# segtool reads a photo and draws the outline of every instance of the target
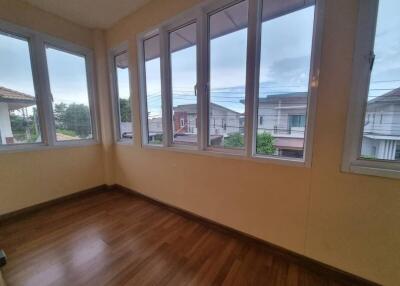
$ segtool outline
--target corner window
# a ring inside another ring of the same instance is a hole
[[[0,151],[13,150],[43,149],[57,145],[70,146],[97,144],[93,80],[93,64],[92,53],[89,49],[25,28],[10,23],[0,22]]]
[[[133,129],[132,120],[133,118],[131,106],[130,85],[129,73],[128,60],[128,54],[127,50],[122,52],[118,53],[112,57],[114,70],[113,79],[114,92],[115,114],[117,121],[117,126],[115,126],[117,133],[117,139],[122,141],[125,140],[133,140]]]
[[[343,160],[343,170],[376,175],[400,177],[399,151],[400,135],[400,56],[399,52],[400,34],[400,20],[397,12],[400,8],[400,2],[395,0],[367,0],[360,3],[359,29],[356,46],[354,66],[354,85],[351,103],[348,110],[354,115],[349,117],[346,138],[345,154]]]
[[[0,33],[0,145],[6,145],[34,143],[41,143],[42,139],[37,102],[35,91],[31,62],[30,45],[28,39],[7,34]]]

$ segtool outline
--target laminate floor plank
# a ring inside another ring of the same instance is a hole
[[[212,227],[177,213],[140,197],[118,192],[109,191],[89,194],[79,198],[69,200],[26,215],[0,222],[0,248],[4,249],[8,256],[8,263],[3,269],[4,277],[8,285],[32,285],[36,286],[57,285],[174,285],[220,285],[323,286],[340,286],[347,285],[330,277],[326,277],[271,251],[254,242]]]

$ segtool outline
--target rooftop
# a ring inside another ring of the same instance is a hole
[[[8,104],[9,110],[13,110],[34,105],[35,105],[36,101],[35,97],[21,92],[17,91],[1,86],[0,87],[0,103],[4,102]]]

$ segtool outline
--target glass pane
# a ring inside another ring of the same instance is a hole
[[[261,46],[259,93],[258,108],[258,123],[256,139],[256,154],[298,158],[303,158],[309,88],[310,67],[314,19],[314,6],[307,7],[275,18],[269,13],[268,4],[271,0],[264,0]]]
[[[0,34],[0,145],[12,144],[35,143],[42,142],[39,124],[37,108],[34,87],[31,66],[29,44],[27,40],[3,34]]]
[[[90,112],[86,70],[86,62],[84,57],[46,46],[46,50],[49,78],[53,102],[53,109],[56,131],[56,137],[57,141],[69,141],[74,140],[89,139],[93,138]]]
[[[151,38],[144,41],[145,70],[146,80],[146,88],[147,110],[148,142],[151,144],[161,144],[163,139],[162,114],[161,84],[160,65],[160,46],[159,35]]]
[[[248,1],[244,1],[239,3],[210,16],[209,20],[210,24],[209,43],[210,55],[210,80],[209,103],[209,145],[216,147],[227,148],[244,148],[244,110],[246,71],[246,57],[247,45]]]
[[[116,81],[117,86],[119,115],[119,135],[121,139],[133,139],[132,120],[131,102],[130,91],[129,77],[128,60],[128,52],[123,52],[115,57],[115,62],[117,82]]]
[[[361,153],[361,157],[365,159],[396,160],[400,160],[400,32],[400,19],[398,12],[400,9],[400,2],[397,0],[379,0],[379,6],[374,51],[376,55],[370,81],[368,99],[363,130],[363,135]]]
[[[171,72],[172,80],[172,102],[173,120],[172,124],[173,128],[173,142],[180,144],[197,144],[197,100],[195,92],[195,87],[197,80],[196,64],[197,60],[196,55],[196,24],[194,23],[170,33]]]

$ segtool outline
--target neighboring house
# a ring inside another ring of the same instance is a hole
[[[308,92],[298,92],[296,93],[291,93],[271,95],[259,99],[258,124],[258,133],[268,132],[275,138],[275,145],[277,149],[277,153],[283,156],[298,157],[303,156],[305,130]],[[211,104],[210,113],[210,120],[209,124],[211,140],[222,140],[235,132],[243,133],[244,121],[244,116],[240,113],[216,104]],[[183,141],[186,135],[189,141],[189,135],[197,132],[196,121],[197,108],[195,104],[188,104],[186,105],[180,105],[174,108],[174,122],[175,137],[179,136]]]
[[[210,137],[212,142],[222,142],[224,137],[228,136],[233,133],[243,132],[243,126],[244,122],[242,114],[233,110],[229,109],[217,104],[211,103],[210,106]],[[185,104],[174,107],[173,126],[175,142],[190,143],[196,143],[198,130],[197,123],[197,104]],[[162,129],[162,119],[159,117],[148,120],[149,132],[149,142],[153,141],[160,137],[163,132]]]
[[[306,92],[295,92],[291,93],[271,95],[259,98],[258,121],[258,133],[268,132],[275,138],[275,145],[277,149],[277,153],[282,156],[299,157],[303,156],[307,107],[308,93]]]
[[[160,117],[153,117],[155,118],[148,119],[148,130],[149,142],[160,141],[161,141],[163,132],[162,122],[162,118]]]
[[[400,87],[385,94],[368,101],[364,126],[364,130],[361,154],[363,157],[390,160],[400,160]]]
[[[241,122],[240,118],[243,117],[241,113],[235,111],[214,103],[210,103],[210,121],[209,126],[211,135],[220,135],[225,136],[233,133],[240,132],[243,127],[240,122]],[[175,135],[183,134],[188,133],[197,133],[197,126],[196,122],[197,118],[197,104],[186,104],[174,107],[174,129]]]
[[[35,97],[13,90],[0,86],[0,144],[11,144],[18,143],[14,136],[12,129],[10,118],[10,113],[17,110],[21,110],[23,114],[27,114],[26,107],[32,106],[36,104]]]

